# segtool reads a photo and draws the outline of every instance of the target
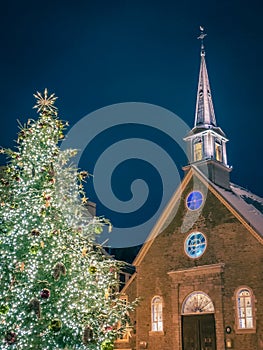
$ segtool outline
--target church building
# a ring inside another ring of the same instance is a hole
[[[184,139],[188,146],[189,164],[184,167],[185,175],[179,187],[175,192],[133,262],[135,271],[122,290],[123,298],[131,300],[140,297],[139,305],[130,317],[134,325],[134,331],[128,331],[124,338],[116,341],[115,349],[138,350],[142,349],[155,350],[259,350],[263,348],[263,199],[230,181],[231,168],[228,164],[226,144],[228,140],[222,129],[218,126],[214,110],[207,69],[205,50],[203,40],[205,35],[201,27],[201,59],[194,125],[192,129]]]

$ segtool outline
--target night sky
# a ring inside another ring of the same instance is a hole
[[[35,91],[42,91],[47,87],[50,93],[55,92],[58,97],[57,103],[60,118],[68,121],[71,128],[87,114],[109,105],[126,102],[142,102],[156,105],[171,111],[181,118],[188,126],[193,126],[200,57],[199,26],[204,26],[208,35],[205,40],[206,58],[217,122],[229,139],[227,151],[229,164],[234,166],[230,180],[263,197],[262,174],[262,92],[263,70],[262,20],[261,1],[168,1],[123,0],[119,1],[49,1],[43,2],[18,0],[4,3],[1,9],[1,54],[0,58],[1,82],[1,117],[0,146],[13,148],[18,130],[17,119],[24,123],[29,118],[37,118],[36,111],[31,109],[35,102],[33,95]],[[92,188],[92,183],[88,183],[87,194],[91,200],[97,202],[98,215],[104,215],[112,220],[114,225],[125,228],[138,225],[143,217],[151,216],[153,211],[158,209],[158,199],[161,194],[158,175],[146,161],[133,159],[117,167],[112,182],[115,195],[123,201],[130,199],[129,182],[137,178],[143,178],[154,192],[149,204],[132,216],[124,215],[118,219],[118,215],[101,204]],[[180,174],[182,166],[186,164],[186,160],[175,147],[169,138],[166,142],[164,135],[146,127],[133,127],[127,129],[120,126],[102,133],[96,142],[97,133],[83,154],[79,166],[92,173],[96,158],[106,147],[120,139],[127,139],[133,137],[151,139],[170,153]],[[139,172],[145,168],[145,176]]]

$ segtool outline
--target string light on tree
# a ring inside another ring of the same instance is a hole
[[[53,93],[49,96],[46,88],[43,94],[38,92],[34,95],[37,100],[35,107],[39,115],[37,120],[29,119],[25,125],[20,125],[16,151],[8,149],[0,151],[8,156],[8,162],[0,180],[0,291],[0,349],[69,350],[111,350],[115,339],[125,327],[116,327],[120,323],[126,327],[127,313],[133,309],[136,303],[123,303],[117,290],[119,272],[122,264],[109,257],[97,243],[96,238],[102,231],[102,227],[107,224],[111,227],[109,222],[103,218],[91,217],[85,205],[87,199],[82,183],[89,174],[85,171],[80,172],[70,164],[70,159],[76,154],[75,150],[68,149],[63,151],[59,150],[59,143],[63,136],[67,124],[58,119],[58,112],[55,102],[57,98]]]

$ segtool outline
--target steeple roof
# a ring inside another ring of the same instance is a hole
[[[195,122],[194,126],[196,127],[203,126],[207,127],[208,126],[216,127],[216,121],[211,92],[208,75],[205,58],[205,52],[203,40],[206,35],[204,31],[203,27],[200,27],[201,32],[199,37],[197,38],[201,40],[201,60],[199,76],[197,95],[196,106],[195,118]]]
[[[226,144],[227,140],[226,136],[220,127],[217,126],[211,94],[211,92],[205,58],[205,52],[203,40],[206,35],[203,28],[200,27],[201,32],[199,38],[201,41],[201,61],[197,93],[196,109],[194,126],[184,139],[188,145],[188,152],[189,166],[183,167],[185,171],[189,171],[189,167],[194,164],[199,167],[199,170],[205,173],[211,181],[220,186],[229,190],[230,186],[230,173],[232,168],[227,165],[227,159]]]

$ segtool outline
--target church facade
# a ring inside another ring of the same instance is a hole
[[[227,164],[226,136],[221,128],[217,126],[206,65],[203,41],[205,34],[201,30],[201,60],[194,126],[185,139],[188,146],[189,164],[184,168],[185,176],[134,261],[136,271],[126,284],[122,291],[124,298],[133,299],[139,296],[140,302],[134,313],[130,315],[134,328],[134,332],[127,332],[127,336],[115,343],[115,349],[184,350],[223,350],[227,349],[246,350],[263,350],[263,236],[263,200],[245,189],[230,182],[231,167]]]

